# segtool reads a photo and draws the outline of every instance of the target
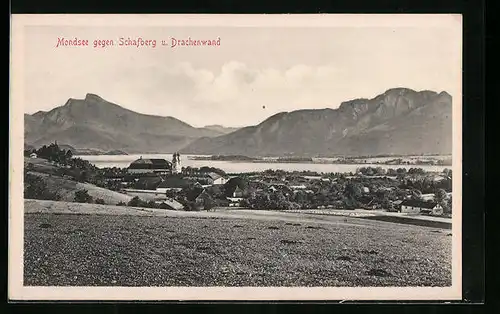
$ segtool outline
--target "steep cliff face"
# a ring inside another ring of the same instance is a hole
[[[422,91],[418,92],[407,88],[394,88],[372,99],[357,99],[341,103],[338,109],[328,109],[300,110],[275,114],[259,124],[234,130],[224,130],[216,126],[195,128],[173,117],[161,117],[136,113],[109,102],[94,94],[89,94],[83,99],[69,99],[65,105],[52,110],[25,116],[25,143],[34,146],[48,144],[56,140],[62,144],[67,144],[79,149],[121,150],[128,153],[141,152],[166,152],[179,151],[183,153],[249,155],[253,156],[294,154],[299,155],[356,155],[442,153],[451,154],[452,132],[452,98],[445,92]]]
[[[372,99],[357,99],[344,102],[336,109],[303,110],[279,113],[273,116],[256,126],[244,128],[227,135],[211,138],[199,139],[182,150],[187,153],[267,155],[299,154],[304,155],[342,154],[381,154],[392,153],[403,154],[426,153],[451,153],[451,96],[444,92],[440,94],[432,91],[417,92],[406,88],[395,88],[388,91]]]

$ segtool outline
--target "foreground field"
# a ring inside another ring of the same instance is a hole
[[[451,285],[451,238],[449,230],[404,225],[354,218],[301,216],[297,214],[249,214],[244,218],[225,213],[150,212],[135,210],[139,215],[133,215],[134,209],[109,206],[111,214],[102,214],[104,206],[95,214],[67,214],[62,211],[36,210],[37,206],[46,207],[47,203],[30,201],[25,216],[24,285],[93,286],[447,286]],[[63,208],[64,202],[54,202],[58,206]],[[82,203],[83,213],[87,212]]]

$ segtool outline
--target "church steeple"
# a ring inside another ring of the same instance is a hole
[[[172,163],[172,173],[180,173],[181,171],[181,165],[180,154],[177,152],[173,154]]]

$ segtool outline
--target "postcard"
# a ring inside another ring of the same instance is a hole
[[[9,300],[15,300],[362,300],[461,300],[461,279],[462,15],[291,14],[287,15],[13,15],[11,43],[9,215]]]

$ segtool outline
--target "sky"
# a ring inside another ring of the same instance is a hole
[[[153,26],[135,27],[40,25],[24,27],[23,75],[24,112],[31,113],[64,105],[69,98],[84,98],[87,93],[92,93],[128,109],[141,113],[175,117],[196,127],[215,124],[238,127],[257,124],[278,112],[310,108],[337,108],[342,102],[357,98],[372,98],[391,88],[400,87],[422,90],[446,91],[456,97],[457,80],[462,70],[456,66],[460,55],[454,30],[449,27],[282,27],[207,27]],[[171,38],[188,39],[220,39],[220,46],[183,46],[171,47]],[[135,39],[139,38],[156,40],[156,47],[117,46],[119,37]],[[89,47],[55,47],[60,37],[68,39],[85,39],[89,41]],[[115,46],[93,48],[94,39],[113,39]],[[163,47],[160,40],[165,40],[168,45]]]

